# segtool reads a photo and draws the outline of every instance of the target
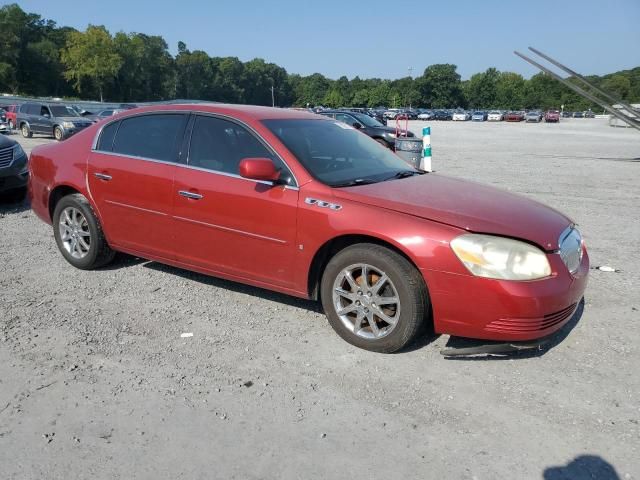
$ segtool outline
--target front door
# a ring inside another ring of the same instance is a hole
[[[289,287],[294,284],[292,265],[295,249],[298,190],[291,174],[284,163],[252,133],[239,124],[213,116],[197,115],[193,125],[188,156],[188,166],[177,168],[174,187],[174,206],[176,257],[185,263],[218,272],[267,284]],[[283,178],[291,178],[289,187],[246,179],[238,175],[239,160],[250,157],[271,158],[281,170]]]
[[[95,150],[91,153],[88,163],[88,183],[91,195],[98,209],[107,238],[112,245],[143,256],[147,255],[170,259],[174,259],[173,228],[171,210],[174,199],[174,179],[178,154],[176,145],[182,140],[187,114],[142,114],[109,124],[103,129]]]

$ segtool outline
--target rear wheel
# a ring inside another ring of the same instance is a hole
[[[372,351],[386,353],[394,352],[404,347],[412,341],[425,326],[429,310],[429,298],[423,278],[414,266],[403,256],[387,248],[374,244],[357,244],[346,248],[335,255],[329,262],[323,274],[321,288],[321,299],[324,310],[333,329],[345,340],[355,346]]]
[[[76,268],[87,270],[98,268],[109,263],[116,253],[109,247],[100,224],[91,206],[85,197],[80,194],[73,194],[64,197],[59,201],[54,210],[53,219],[54,236],[59,249],[66,260]]]
[[[23,124],[21,127],[21,132],[23,137],[26,138],[30,138],[33,136],[33,132],[32,132],[27,124]]]
[[[58,126],[56,126],[53,131],[54,137],[57,141],[62,141],[64,137],[64,134],[62,129]]]

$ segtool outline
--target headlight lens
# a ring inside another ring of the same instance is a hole
[[[451,243],[451,247],[458,258],[472,274],[482,277],[507,280],[533,280],[551,276],[551,268],[546,255],[542,250],[527,243],[502,237],[478,234],[464,234],[454,239]]]
[[[16,160],[26,154],[20,144],[16,144],[14,147],[13,152],[13,159]]]
[[[61,123],[64,128],[73,128],[74,126],[73,122],[65,121]]]

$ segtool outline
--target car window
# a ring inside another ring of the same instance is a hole
[[[99,138],[96,150],[111,152],[113,147],[113,142],[120,122],[113,122],[103,128]]]
[[[113,152],[126,155],[165,161],[176,161],[175,145],[177,136],[182,130],[185,118],[184,114],[155,114],[132,117],[122,120],[113,143]]]
[[[29,104],[27,108],[27,113],[33,115],[39,115],[40,113],[41,106],[37,104]]]
[[[113,114],[113,110],[105,110],[101,112],[100,112],[99,116],[103,117],[107,117],[112,115]]]
[[[352,126],[356,121],[352,116],[342,113],[338,113],[334,116],[336,120],[347,124]]]
[[[239,162],[245,158],[269,158],[284,175],[292,176],[284,163],[260,142],[253,134],[243,127],[233,122],[215,117],[203,116],[197,116],[194,124],[190,143],[188,164],[194,166],[215,171],[239,175]]]
[[[44,106],[42,106],[40,110],[40,116],[50,116],[50,113],[48,107]]]

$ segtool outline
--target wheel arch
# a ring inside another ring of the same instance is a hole
[[[53,221],[53,214],[56,206],[59,201],[64,197],[73,194],[80,194],[84,196],[81,191],[74,187],[70,185],[66,184],[61,184],[52,189],[49,195],[48,204],[48,211],[50,219]]]
[[[415,261],[409,253],[399,245],[388,239],[364,234],[342,234],[327,241],[318,248],[313,257],[308,271],[307,286],[308,297],[314,300],[319,300],[320,283],[326,266],[332,257],[342,250],[352,245],[363,243],[369,243],[379,245],[387,248],[399,254],[409,261],[418,271],[420,271]]]

